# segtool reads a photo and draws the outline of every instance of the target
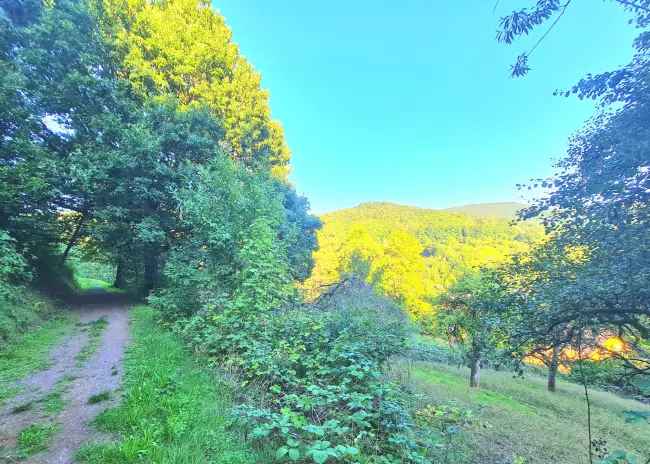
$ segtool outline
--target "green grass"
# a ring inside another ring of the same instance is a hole
[[[26,458],[36,453],[46,450],[52,438],[59,428],[58,424],[32,424],[21,431],[17,437],[18,455],[22,458]]]
[[[405,365],[399,366],[395,373],[417,393],[416,410],[426,405],[452,402],[473,411],[478,420],[466,431],[463,443],[465,461],[480,464],[512,463],[516,457],[522,458],[526,464],[580,464],[588,462],[586,447],[587,441],[585,406],[582,386],[562,381],[558,382],[558,391],[554,393],[545,390],[545,378],[531,374],[523,378],[515,378],[511,372],[484,370],[481,376],[481,388],[477,390],[468,388],[468,370],[440,364],[416,363],[409,368]],[[606,440],[609,451],[623,449],[650,460],[650,423],[642,421],[626,421],[626,411],[650,412],[650,406],[606,392],[595,390],[591,392],[593,437]]]
[[[81,325],[88,333],[88,341],[76,356],[77,365],[80,366],[84,363],[94,354],[101,343],[101,337],[108,324],[105,318],[101,318],[94,321]]]
[[[75,276],[74,280],[77,292],[77,293],[82,294],[86,293],[91,291],[100,290],[106,293],[122,294],[126,292],[121,289],[116,288],[110,283],[106,281],[100,279],[84,277]]]
[[[77,285],[80,290],[99,289],[108,289],[112,287],[110,283],[100,279],[91,278],[85,277],[81,277],[75,276],[75,281]]]
[[[50,361],[49,356],[51,350],[65,335],[69,334],[74,325],[73,317],[65,315],[44,322],[41,326],[18,338],[9,346],[5,350],[0,352],[0,405],[7,399],[18,393],[19,389],[15,387],[15,382],[36,371],[42,370],[48,367]]]
[[[110,393],[109,391],[106,391],[90,396],[88,400],[88,404],[96,404],[110,399]]]
[[[271,458],[263,459],[251,450],[241,436],[228,428],[232,403],[232,387],[221,379],[212,371],[199,365],[177,337],[156,324],[153,311],[143,306],[132,310],[132,343],[127,352],[125,363],[123,400],[121,405],[103,412],[94,423],[101,430],[117,434],[121,438],[115,443],[90,445],[82,448],[76,457],[82,462],[93,464],[108,464],[146,462],[184,464],[207,462],[218,464],[246,464],[258,462],[272,462]]]
[[[68,375],[67,374],[64,378],[57,382],[53,390],[45,396],[39,401],[42,405],[44,411],[50,415],[55,415],[61,412],[65,407],[66,402],[63,398],[63,394],[67,391],[74,378]]]

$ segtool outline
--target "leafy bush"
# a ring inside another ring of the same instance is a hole
[[[4,231],[0,229],[0,349],[15,335],[23,331],[33,322],[38,319],[40,306],[30,295],[25,287],[32,277],[28,269],[26,261],[16,249],[14,240]]]
[[[405,324],[398,309],[380,305],[368,293],[365,305],[342,306],[343,301],[329,302],[325,307],[287,310],[266,320],[259,319],[260,328],[251,323],[252,332],[237,331],[234,346],[209,340],[207,345],[215,356],[231,355],[227,358],[236,362],[246,380],[261,382],[268,394],[268,407],[261,408],[245,405],[239,408],[238,415],[243,424],[250,428],[253,438],[270,440],[278,445],[278,459],[295,461],[310,460],[317,463],[342,460],[360,455],[381,456],[384,462],[416,462],[420,457],[410,435],[412,424],[400,391],[383,379],[381,365],[404,347],[406,338]],[[232,323],[226,323],[215,329],[222,334]]]
[[[34,289],[34,279],[40,279],[43,274],[42,267],[36,269],[37,274],[33,276],[28,262],[17,249],[15,240],[5,231],[0,229],[0,351],[4,350],[9,343],[17,336],[24,333],[31,327],[41,322],[53,312],[54,305],[48,298]],[[59,276],[67,276],[66,272],[62,271]],[[39,260],[40,264],[44,260]]]
[[[409,326],[400,309],[387,300],[374,295],[371,289],[361,285],[352,284],[312,306],[290,305],[282,309],[257,307],[255,311],[247,311],[251,302],[239,306],[236,298],[224,307],[201,311],[190,319],[180,322],[182,332],[195,348],[217,360],[221,364],[240,373],[242,385],[255,387],[261,391],[262,399],[255,405],[245,403],[235,410],[236,423],[249,431],[251,439],[275,444],[279,462],[375,462],[380,463],[425,462],[424,449],[414,440],[413,423],[405,405],[404,395],[398,387],[388,382],[382,374],[382,366],[389,358],[405,349]],[[260,274],[251,270],[245,280],[249,281]]]
[[[467,462],[467,456],[464,455],[462,447],[458,445],[463,429],[473,424],[476,420],[471,410],[463,408],[454,403],[446,404],[429,404],[415,412],[416,423],[422,428],[427,430],[432,439],[435,444],[435,461],[440,463],[457,462]]]
[[[31,279],[31,274],[28,269],[26,261],[20,253],[16,250],[15,241],[6,231],[0,229],[0,298],[5,298],[9,296],[12,288],[25,283]]]

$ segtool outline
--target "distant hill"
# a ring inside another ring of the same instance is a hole
[[[527,207],[525,204],[516,202],[497,202],[495,203],[487,203],[471,204],[448,208],[444,209],[443,211],[462,213],[477,217],[488,217],[510,219],[516,218],[517,212]]]
[[[337,281],[349,273],[360,275],[377,288],[401,302],[416,318],[425,316],[432,308],[431,301],[446,290],[462,274],[492,263],[497,263],[507,258],[510,254],[528,249],[531,244],[543,236],[540,224],[530,222],[511,224],[514,214],[522,205],[511,203],[472,205],[444,210],[427,209],[388,203],[364,203],[354,207],[322,215],[323,227],[318,233],[319,249],[314,253],[315,267],[305,286],[310,295],[318,294],[326,285]]]

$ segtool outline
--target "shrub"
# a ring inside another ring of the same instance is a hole
[[[371,289],[354,283],[324,300],[309,306],[293,305],[281,310],[270,309],[249,313],[232,304],[224,308],[204,311],[182,324],[182,334],[199,350],[240,373],[242,385],[254,385],[262,391],[261,405],[243,404],[235,410],[235,422],[248,430],[252,439],[274,443],[278,461],[326,463],[331,462],[425,462],[423,447],[414,440],[413,424],[407,409],[403,391],[383,377],[382,365],[394,355],[404,351],[409,333],[409,326],[401,310],[388,301],[373,294]]]
[[[28,269],[26,261],[18,251],[15,246],[15,241],[5,230],[0,230],[0,297],[8,298],[12,292],[12,288],[16,286],[21,285],[31,280],[31,274]]]

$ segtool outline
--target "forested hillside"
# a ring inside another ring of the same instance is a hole
[[[525,251],[543,237],[542,226],[533,222],[518,222],[486,214],[482,217],[461,213],[424,209],[387,203],[365,203],[353,208],[322,215],[323,228],[318,232],[318,249],[314,254],[315,266],[311,277],[304,284],[312,295],[318,294],[328,285],[339,281],[349,274],[356,274],[371,283],[380,291],[402,303],[416,319],[431,315],[434,299],[439,296],[461,276],[480,267],[503,262],[511,255]],[[471,210],[490,212],[492,208],[488,204],[485,209],[476,204]]]

